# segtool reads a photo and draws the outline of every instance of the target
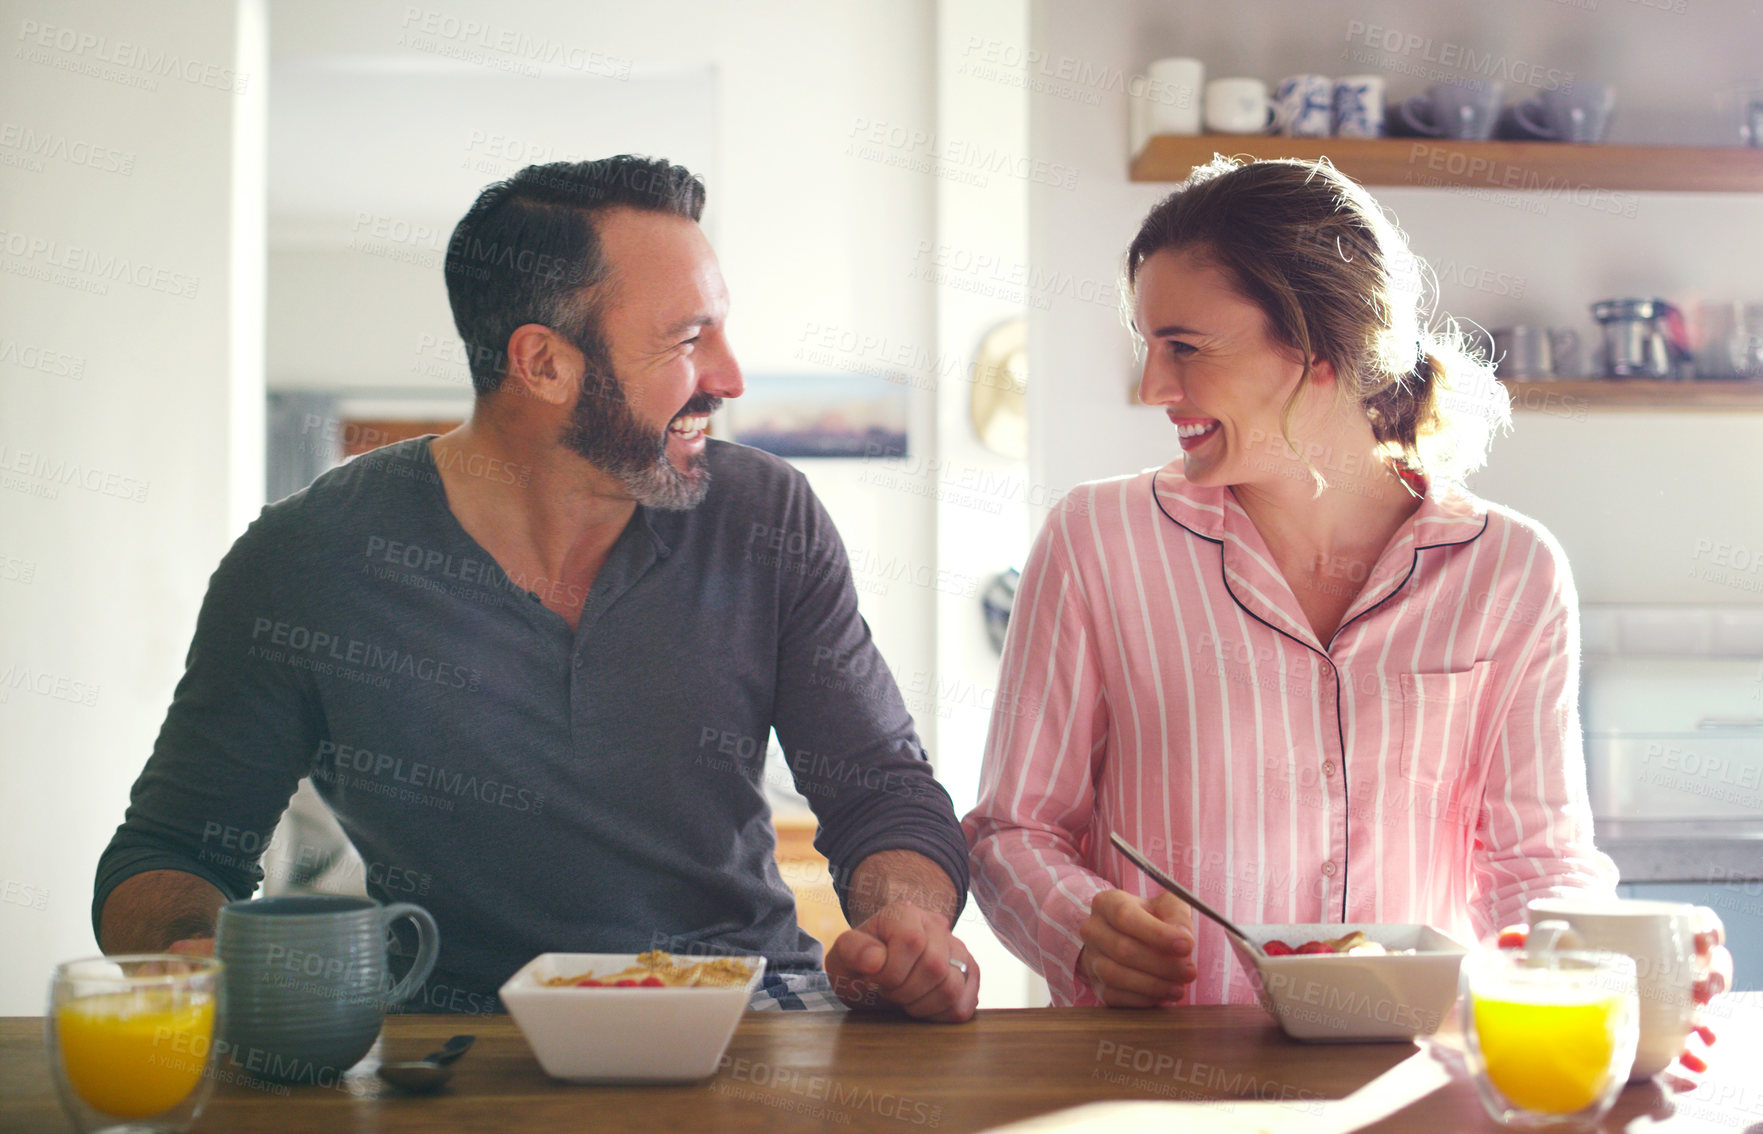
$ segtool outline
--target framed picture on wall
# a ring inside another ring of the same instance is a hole
[[[906,456],[908,439],[908,388],[881,376],[828,373],[824,374],[748,375],[745,394],[724,404],[724,436],[785,458],[866,458]]]

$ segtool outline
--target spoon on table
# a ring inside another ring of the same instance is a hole
[[[419,1060],[385,1063],[379,1067],[378,1074],[381,1079],[410,1093],[429,1093],[443,1085],[453,1072],[452,1064],[470,1048],[475,1039],[474,1035],[465,1034],[451,1037],[442,1047]]]
[[[1151,863],[1135,848],[1116,833],[1111,835],[1111,841],[1116,848],[1154,881],[1186,902],[1196,910],[1214,921],[1255,956],[1265,958],[1264,950],[1231,921],[1205,903],[1190,890],[1174,880]]]

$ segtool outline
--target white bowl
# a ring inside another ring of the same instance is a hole
[[[636,954],[547,953],[534,958],[499,988],[500,997],[548,1076],[586,1083],[667,1083],[700,1080],[715,1073],[720,1059],[765,970],[764,957],[738,957],[753,964],[753,973],[744,986],[716,987],[616,988],[547,987],[543,982],[554,977],[620,971],[636,963]]]
[[[1239,926],[1258,946],[1275,939],[1295,948],[1305,942],[1335,938],[1355,930],[1388,949],[1416,949],[1411,955],[1292,955],[1257,958],[1233,940],[1232,946],[1254,981],[1262,1004],[1290,1038],[1307,1041],[1339,1042],[1408,1040],[1435,1032],[1458,996],[1458,969],[1467,947],[1432,927],[1414,924],[1349,924],[1272,924]]]

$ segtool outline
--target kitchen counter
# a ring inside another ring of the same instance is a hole
[[[1299,1044],[1286,1039],[1260,1008],[1233,1006],[1147,1011],[1040,1009],[983,1011],[965,1026],[925,1025],[898,1018],[827,1013],[749,1013],[741,1020],[717,1075],[698,1083],[660,1087],[571,1085],[546,1078],[508,1017],[393,1016],[374,1052],[336,1085],[268,1089],[223,1081],[195,1131],[417,1131],[470,1130],[723,1131],[786,1134],[793,1131],[934,1129],[940,1132],[980,1131],[1084,1104],[1156,1101],[1157,1108],[1102,1112],[1108,1129],[1219,1129],[1201,1122],[1254,1117],[1258,1128],[1290,1132],[1353,1129],[1431,1134],[1494,1131],[1460,1065],[1461,1039],[1448,1030],[1429,1043]],[[1763,995],[1721,997],[1711,1008],[1721,1039],[1710,1052],[1712,1066],[1695,1092],[1680,1097],[1652,1082],[1626,1088],[1601,1128],[1613,1133],[1646,1116],[1649,1130],[1743,1129],[1763,1123],[1763,1089],[1754,1071],[1763,1060]],[[69,1130],[52,1085],[40,1018],[0,1019],[0,1133]],[[382,1048],[393,1058],[415,1057],[460,1030],[479,1036],[440,1095],[408,1098],[383,1087],[371,1072]],[[1253,1101],[1260,1105],[1219,1107],[1192,1100]]]
[[[1624,883],[1671,882],[1675,883],[1754,884],[1754,892],[1763,897],[1763,821],[1663,820],[1603,820],[1595,828],[1597,845],[1615,861]]]

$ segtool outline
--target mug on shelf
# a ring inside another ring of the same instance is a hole
[[[1572,86],[1543,91],[1538,95],[1514,104],[1501,116],[1502,133],[1522,139],[1545,140],[1580,143],[1599,143],[1605,139],[1615,106],[1616,89],[1608,83],[1584,82]]]
[[[1554,328],[1526,325],[1491,330],[1492,354],[1498,377],[1503,380],[1532,381],[1574,376],[1578,369],[1579,335],[1569,328]]]
[[[1242,77],[1213,79],[1205,88],[1205,123],[1209,131],[1221,133],[1257,134],[1266,132],[1274,118],[1274,106],[1268,95],[1266,84],[1258,79]]]
[[[1378,75],[1356,75],[1334,80],[1332,120],[1334,135],[1342,137],[1375,138],[1384,135],[1384,116],[1385,79]]]
[[[1491,136],[1499,115],[1504,87],[1500,82],[1475,82],[1466,84],[1435,84],[1423,95],[1412,96],[1398,105],[1395,112],[1407,129],[1422,136],[1469,140],[1485,140]]]
[[[1325,137],[1330,135],[1332,126],[1334,81],[1328,77],[1316,74],[1300,74],[1281,80],[1275,96],[1275,124],[1280,134],[1292,137]]]

